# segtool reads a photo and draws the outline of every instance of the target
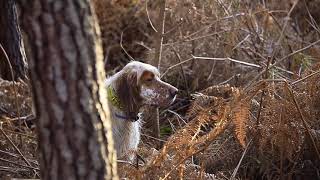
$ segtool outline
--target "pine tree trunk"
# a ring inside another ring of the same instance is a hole
[[[116,155],[113,150],[113,145],[109,113],[107,106],[106,95],[103,81],[105,77],[99,28],[89,1],[85,0],[18,0],[21,9],[22,25],[28,36],[31,52],[30,58],[31,76],[38,120],[37,125],[39,136],[41,179],[60,180],[64,179],[73,180],[110,179],[116,177]]]
[[[0,0],[0,42],[7,54],[12,67],[14,79],[15,80],[19,79],[17,78],[25,79],[27,74],[27,63],[23,43],[17,19],[17,15],[16,8],[14,0]],[[11,70],[9,64],[5,58],[4,54],[0,49],[0,75],[2,79],[8,80],[12,80],[11,74]]]

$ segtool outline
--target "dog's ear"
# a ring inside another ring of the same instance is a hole
[[[119,77],[117,85],[117,94],[121,103],[124,107],[123,107],[127,114],[127,115],[136,114],[138,113],[140,105],[142,100],[140,96],[140,88],[138,84],[137,73],[135,72],[126,72]]]
[[[126,76],[125,74],[127,81],[128,85],[133,88],[137,88],[138,86],[138,81],[139,83],[138,79],[137,72],[128,72],[127,74],[126,72]]]

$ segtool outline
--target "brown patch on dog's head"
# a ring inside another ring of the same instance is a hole
[[[132,118],[131,114],[137,115],[141,106],[143,105],[166,106],[170,104],[175,100],[178,89],[160,79],[160,74],[156,67],[140,62],[134,61],[127,64],[121,71],[122,71],[117,81],[117,94],[120,100],[120,102],[124,107],[124,111]]]
[[[178,89],[167,83],[161,80],[160,79],[159,75],[147,70],[146,70],[142,73],[140,81],[141,90],[140,91],[140,96],[142,97],[144,105],[145,104],[157,106],[166,106],[173,102],[175,98],[178,91]]]
[[[143,72],[140,79],[140,82],[144,83],[145,82],[149,82],[153,80],[154,80],[155,76],[154,73],[146,70],[146,71]]]

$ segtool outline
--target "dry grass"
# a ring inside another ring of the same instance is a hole
[[[37,148],[38,148],[36,135],[33,129],[34,119],[31,109],[32,103],[29,86],[23,82],[11,82],[0,79],[0,106],[1,110],[0,119],[0,169],[0,178],[11,177],[22,178],[27,177],[34,178],[38,177],[39,171]]]
[[[144,136],[141,151],[163,144],[159,152],[152,155],[144,154],[148,163],[138,171],[128,171],[130,175],[134,175],[140,178],[182,178],[203,177],[207,173],[215,174],[221,178],[229,178],[233,174],[241,178],[283,179],[315,178],[319,172],[318,156],[315,148],[318,142],[319,128],[317,121],[319,113],[317,88],[320,84],[315,80],[320,74],[305,79],[303,78],[320,70],[315,64],[319,63],[319,32],[317,24],[319,17],[316,7],[317,1],[280,1],[269,1],[264,4],[259,1],[241,1],[219,0],[183,1],[167,0],[166,20],[162,58],[160,68],[164,79],[180,89],[180,97],[176,103],[162,113],[161,128],[173,134],[170,138],[164,134],[160,140]],[[145,43],[149,48],[144,52],[145,56],[144,61],[155,65],[159,63],[154,61],[154,49],[157,45],[153,38],[156,34],[150,26],[145,26],[150,28],[144,31],[150,38]],[[157,24],[158,10],[157,3],[148,3],[149,20],[144,9],[140,18],[147,23]],[[247,151],[240,162],[244,147]],[[303,81],[296,83],[298,79],[304,79]],[[239,93],[232,93],[236,88]],[[193,95],[200,92],[204,95]]]
[[[197,1],[193,0],[183,1],[167,0],[165,32],[161,65],[160,69],[164,79],[179,88],[180,94],[175,104],[162,111],[160,118],[162,135],[160,139],[150,137],[150,132],[144,127],[139,152],[147,163],[140,164],[139,169],[122,162],[118,164],[122,175],[134,179],[228,179],[232,177],[239,179],[319,179],[320,169],[320,122],[320,70],[319,29],[317,24],[320,18],[318,10],[319,1],[276,1],[204,0]],[[102,32],[107,66],[107,70],[117,70],[130,60],[119,44],[123,33],[123,46],[131,56],[138,59],[142,58],[150,64],[159,64],[153,60],[156,46],[155,33],[150,23],[156,24],[158,17],[158,1],[147,2],[148,14],[146,10],[146,1],[121,0],[115,1],[94,1]],[[18,93],[14,92],[9,82],[0,81],[0,107],[2,127],[8,138],[1,134],[0,155],[2,163],[0,169],[1,175],[10,174],[15,177],[35,177],[35,171],[26,166],[38,167],[35,133],[17,116],[27,120],[32,119],[30,95],[26,84],[17,84],[15,88]],[[16,146],[27,160],[23,159],[12,143]]]

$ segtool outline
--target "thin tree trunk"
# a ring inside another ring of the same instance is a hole
[[[160,72],[161,72],[161,64],[162,48],[164,32],[165,24],[165,14],[166,0],[160,0],[159,6],[160,5],[159,17],[157,27],[157,31],[156,43],[155,54],[155,58],[156,62],[158,62],[157,66]]]
[[[165,22],[165,14],[166,0],[160,0],[160,4],[159,17],[157,27],[156,45],[155,50],[155,62],[159,63],[156,65],[161,73],[161,66],[162,48],[163,41]],[[159,114],[159,108],[151,108],[151,115],[153,123],[153,134],[156,138],[160,138],[160,133]]]
[[[10,62],[12,66],[14,76],[14,80],[17,80],[18,78],[25,79],[27,74],[27,63],[23,43],[21,36],[21,34],[18,23],[17,16],[16,8],[14,0],[1,0],[0,3],[0,42],[4,48],[9,58]],[[1,78],[8,80],[12,80],[10,67],[8,63],[5,59],[4,53],[0,50],[0,74]]]
[[[41,179],[47,179],[60,180],[65,179],[72,180],[109,179],[116,178],[116,155],[113,150],[113,145],[111,128],[104,84],[105,73],[104,69],[99,28],[89,1],[85,0],[32,0],[20,0],[22,22],[23,28],[26,32],[29,40],[31,52],[30,58],[31,74],[37,117],[37,128],[39,135]]]

